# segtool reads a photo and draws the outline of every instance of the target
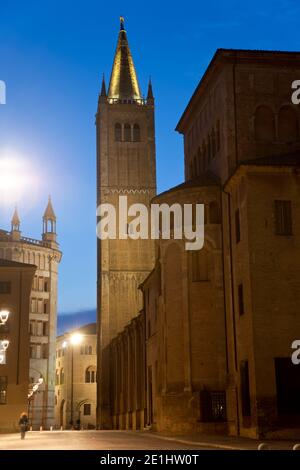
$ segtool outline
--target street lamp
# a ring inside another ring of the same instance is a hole
[[[6,321],[7,322],[10,312],[8,310],[4,310],[4,309],[0,311],[0,325],[5,325]]]
[[[74,383],[73,385],[74,377],[74,346],[75,346],[79,345],[82,341],[83,337],[83,335],[79,333],[74,333],[70,336],[71,350],[71,416],[70,423],[73,428],[73,412],[74,392]],[[67,341],[64,341],[62,345],[63,349],[67,347],[68,343]]]
[[[33,401],[36,393],[38,393],[38,391],[39,387],[43,384],[44,380],[43,377],[40,377],[36,383],[32,386],[31,390],[29,390],[28,395],[28,419],[30,416],[30,409],[31,401]]]
[[[9,345],[9,340],[5,339],[7,340],[0,340],[1,344],[1,350],[6,351]]]

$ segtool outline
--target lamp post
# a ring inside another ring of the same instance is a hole
[[[74,350],[74,346],[79,345],[83,339],[83,335],[79,333],[74,333],[70,336],[71,352],[71,416],[70,423],[73,428],[73,418],[74,398]],[[68,343],[67,341],[64,341],[62,347],[65,348],[67,347]]]
[[[32,401],[33,403],[35,395],[39,392],[38,391],[39,387],[43,384],[44,380],[43,377],[40,377],[37,383],[33,384],[31,389],[29,390],[28,395],[28,420],[30,417],[30,407]]]

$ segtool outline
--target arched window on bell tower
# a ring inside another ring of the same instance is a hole
[[[133,127],[133,141],[135,142],[139,142],[141,140],[140,135],[140,128],[139,124],[135,123]]]
[[[131,128],[130,124],[126,123],[124,125],[124,141],[127,142],[131,142],[132,138],[131,140]]]
[[[122,127],[120,123],[116,123],[115,126],[115,141],[120,142],[122,141]]]

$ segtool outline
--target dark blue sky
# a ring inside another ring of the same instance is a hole
[[[73,1],[35,0],[2,2],[0,4],[0,80],[5,80],[7,87],[7,104],[0,107],[0,159],[6,156],[25,163],[21,170],[24,183],[23,193],[7,198],[0,192],[0,226],[8,228],[14,202],[18,203],[23,233],[28,236],[39,237],[41,232],[41,217],[50,192],[58,219],[58,233],[60,245],[64,254],[60,269],[59,312],[70,312],[94,308],[96,284],[95,227],[95,136],[94,119],[102,72],[109,78],[119,27],[119,16],[124,15],[130,45],[142,90],[146,93],[148,77],[152,75],[156,106],[157,175],[159,192],[183,180],[183,150],[181,137],[174,132],[174,128],[186,104],[217,47],[261,49],[300,50],[300,34],[299,30],[300,4],[297,0],[291,1],[199,1],[104,2],[100,0]]]

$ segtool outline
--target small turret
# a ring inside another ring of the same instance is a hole
[[[152,86],[151,77],[149,79],[148,89],[147,98],[147,102],[148,104],[152,104],[154,103],[154,99]]]
[[[106,90],[105,77],[103,72],[102,83],[100,96],[106,98],[107,96]]]
[[[54,212],[51,200],[51,197],[49,196],[48,204],[44,213],[43,220],[43,241],[52,242],[56,243],[56,216]]]
[[[11,222],[11,235],[13,240],[16,241],[20,240],[21,235],[20,228],[20,219],[18,214],[17,207],[15,207],[15,208]]]

